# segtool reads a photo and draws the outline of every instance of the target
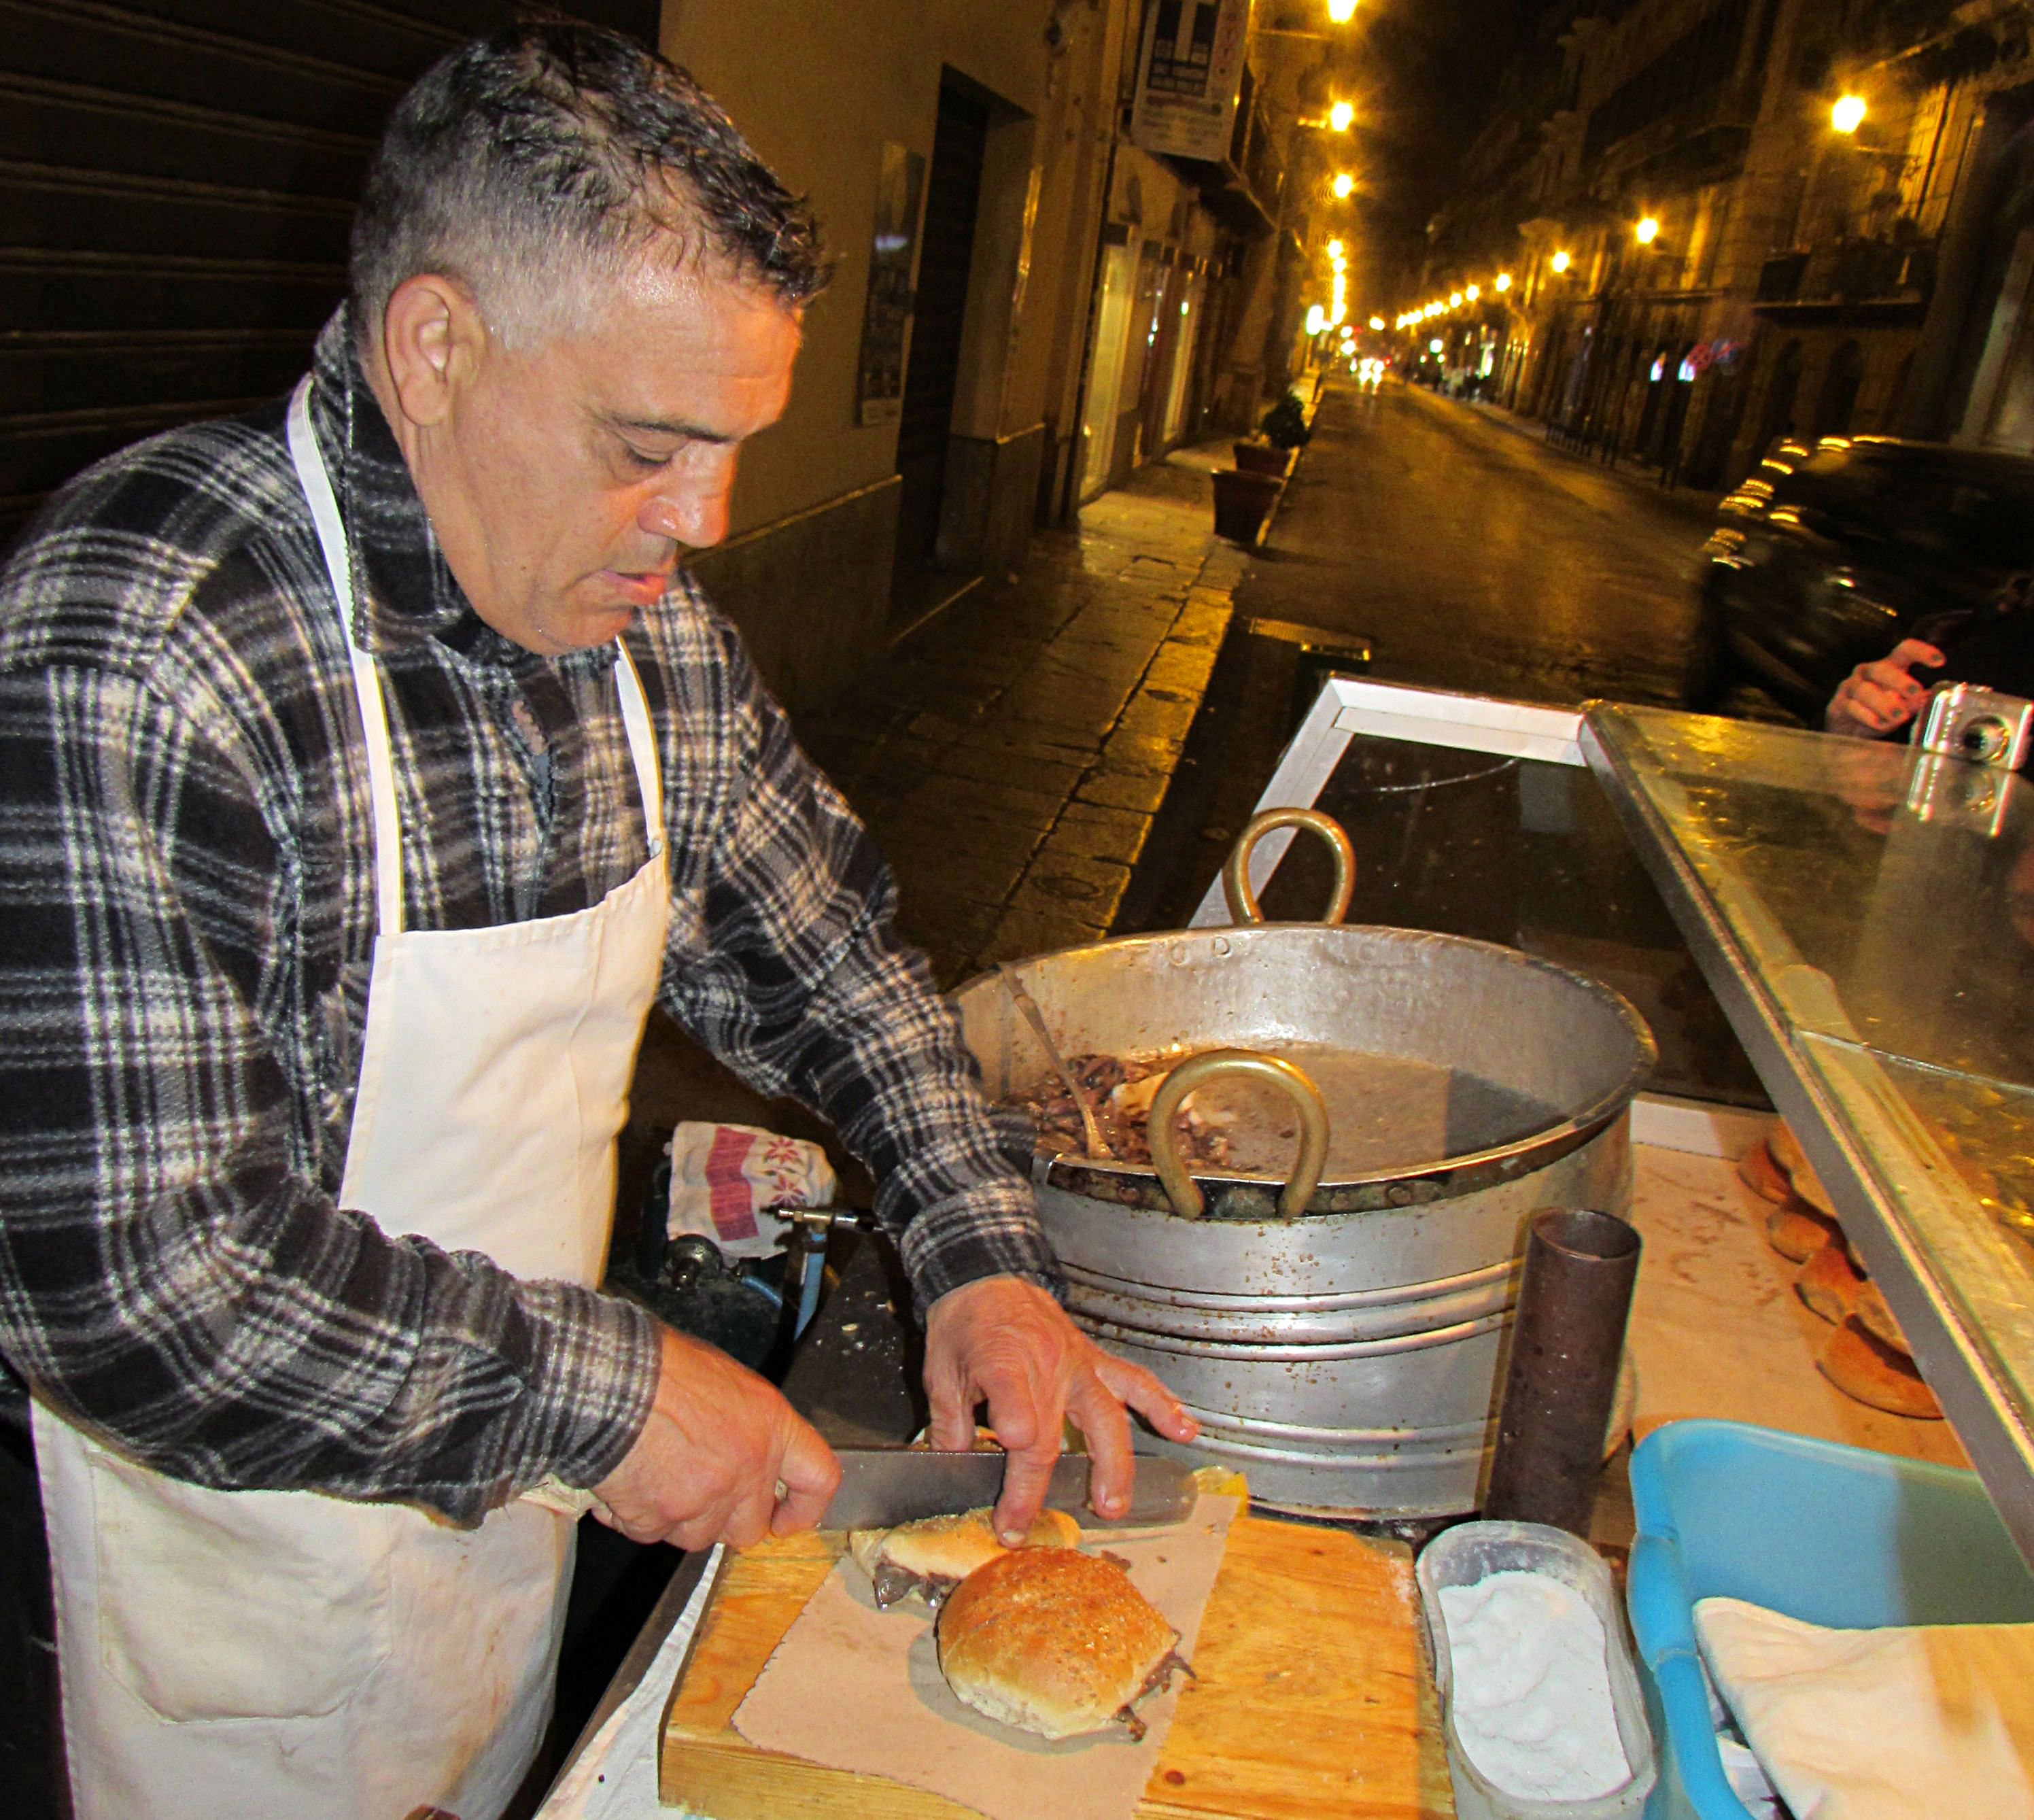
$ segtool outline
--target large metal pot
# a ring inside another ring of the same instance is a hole
[[[1350,1171],[1332,1148],[1319,1185],[1293,1184],[1304,1210],[1282,1218],[1280,1173],[1206,1174],[1195,1179],[1206,1205],[1176,1204],[1154,1167],[1040,1153],[1034,1170],[1041,1216],[1067,1272],[1073,1316],[1114,1351],[1151,1368],[1185,1400],[1203,1425],[1193,1454],[1243,1468],[1258,1499],[1282,1507],[1364,1516],[1439,1516],[1476,1507],[1494,1432],[1500,1367],[1529,1215],[1543,1206],[1626,1212],[1631,1187],[1627,1109],[1654,1060],[1649,1033],[1621,996],[1571,971],[1495,944],[1390,928],[1261,925],[1116,940],[1026,960],[1016,970],[1062,1052],[1137,1056],[1222,1046],[1263,1051],[1434,1064],[1446,1089],[1429,1150]],[[958,994],[965,1032],[994,1099],[1030,1090],[1053,1064],[1006,981],[988,975]],[[1360,1059],[1327,1096],[1330,1125],[1364,1120]]]

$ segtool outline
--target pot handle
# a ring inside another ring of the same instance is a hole
[[[1261,907],[1248,882],[1248,861],[1258,842],[1267,834],[1282,827],[1310,831],[1330,844],[1335,873],[1331,901],[1321,921],[1331,925],[1342,923],[1353,899],[1357,862],[1350,839],[1338,823],[1322,812],[1302,806],[1265,809],[1252,817],[1240,834],[1225,862],[1222,875],[1224,892],[1232,921],[1239,925],[1263,921]]]
[[[1294,1169],[1278,1198],[1279,1217],[1290,1221],[1304,1212],[1314,1195],[1325,1165],[1329,1140],[1328,1112],[1319,1089],[1304,1071],[1289,1060],[1259,1052],[1226,1048],[1197,1055],[1170,1071],[1154,1096],[1147,1121],[1147,1135],[1156,1172],[1176,1214],[1198,1220],[1205,1210],[1205,1199],[1180,1156],[1173,1119],[1183,1100],[1196,1088],[1219,1076],[1246,1076],[1276,1086],[1289,1095],[1300,1116],[1300,1141]]]

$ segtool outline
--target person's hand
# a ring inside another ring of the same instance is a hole
[[[666,1541],[689,1552],[722,1540],[737,1548],[750,1546],[767,1534],[790,1534],[815,1526],[840,1481],[840,1466],[825,1443],[772,1386],[709,1344],[664,1330],[661,1370],[655,1402],[641,1435],[617,1468],[592,1490],[606,1508],[603,1518],[636,1542]]]
[[[1168,1439],[1183,1443],[1195,1438],[1199,1426],[1154,1375],[1107,1353],[1081,1333],[1049,1293],[1019,1278],[993,1276],[952,1290],[933,1304],[928,1318],[925,1380],[931,1409],[930,1441],[934,1448],[961,1450],[974,1444],[974,1407],[986,1400],[989,1427],[1010,1455],[994,1520],[1000,1537],[1011,1546],[1020,1541],[1039,1511],[1060,1448],[1063,1419],[1071,1418],[1086,1440],[1091,1461],[1090,1501],[1098,1516],[1110,1517],[1127,1509],[1135,1475],[1127,1404]]]
[[[1884,737],[1912,720],[1927,697],[1928,687],[1910,674],[1916,664],[1938,670],[1946,661],[1942,651],[1920,640],[1905,639],[1886,657],[1856,667],[1839,687],[1829,705],[1824,724],[1827,731],[1852,737]]]

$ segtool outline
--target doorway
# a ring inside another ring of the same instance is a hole
[[[948,452],[963,347],[963,331],[989,122],[989,104],[944,81],[941,85],[925,205],[916,302],[899,426],[896,470],[901,482],[892,608],[892,621],[918,617],[927,576],[935,569]]]
[[[1083,406],[1082,430],[1083,456],[1077,499],[1083,504],[1107,487],[1111,475],[1119,394],[1128,331],[1136,261],[1128,243],[1107,245],[1103,255],[1101,283],[1088,385]]]

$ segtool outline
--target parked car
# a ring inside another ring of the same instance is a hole
[[[2034,569],[2034,457],[1886,437],[1779,441],[1752,475],[1722,502],[1718,524],[1706,546],[1700,621],[1683,692],[1687,707],[1713,711],[1738,684],[1753,683],[1807,722],[1818,726],[1830,695],[1857,664],[1884,655],[1918,619],[1988,602],[2013,575]]]

